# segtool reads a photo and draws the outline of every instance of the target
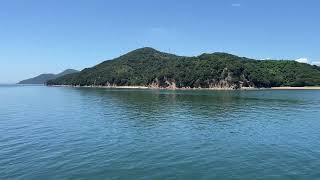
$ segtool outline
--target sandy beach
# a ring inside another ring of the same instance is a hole
[[[213,88],[189,88],[191,87],[175,88],[168,87],[166,88],[162,87],[148,86],[81,86],[63,85],[51,85],[49,86],[56,87],[66,87],[83,88],[97,88],[114,89],[145,89],[166,90],[235,90],[237,89],[229,88],[221,88],[217,87]],[[252,90],[257,89],[259,88],[254,88],[246,87],[238,90]]]
[[[318,86],[311,87],[309,86],[307,87],[273,87],[270,89],[274,89],[278,90],[276,89],[281,90],[320,90],[320,87]]]

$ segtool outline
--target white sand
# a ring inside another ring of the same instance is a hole
[[[310,86],[306,87],[273,87],[270,89],[276,89],[291,90],[320,90],[320,87],[316,86],[312,87],[313,86]]]

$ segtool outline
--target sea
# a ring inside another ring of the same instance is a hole
[[[210,179],[320,179],[320,90],[235,90],[231,91],[201,90],[110,89],[91,88],[53,87],[28,85],[0,85],[0,179],[42,180],[46,179],[146,179],[179,179],[183,180]]]

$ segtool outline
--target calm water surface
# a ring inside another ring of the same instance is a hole
[[[320,179],[320,91],[312,90],[219,91],[182,91],[106,89],[64,88],[37,86],[0,86],[0,179],[141,179],[288,179]]]

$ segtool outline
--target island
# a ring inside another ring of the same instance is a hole
[[[258,88],[287,87],[320,86],[320,66],[301,63],[291,60],[258,60],[220,52],[212,53],[205,53],[198,56],[190,57],[176,55],[159,51],[149,47],[145,47],[130,52],[112,60],[107,60],[91,68],[86,68],[79,72],[66,75],[47,81],[47,85],[91,87],[130,87],[153,88],[178,89],[199,89],[203,88],[210,89],[235,89]]]

